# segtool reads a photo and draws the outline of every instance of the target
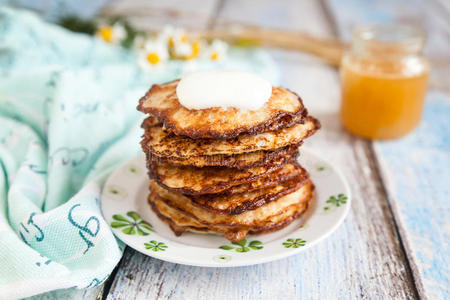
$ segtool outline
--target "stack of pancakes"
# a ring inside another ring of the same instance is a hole
[[[151,115],[141,124],[145,131],[141,144],[147,158],[147,165],[151,179],[148,200],[155,213],[178,235],[186,231],[221,234],[231,241],[240,241],[247,235],[274,231],[285,227],[305,212],[313,195],[314,187],[307,172],[297,163],[298,148],[304,139],[313,134],[320,126],[319,122],[308,114],[299,96],[283,88],[273,88],[271,97],[262,108],[252,111],[246,111],[235,108],[211,108],[199,110],[189,110],[179,103],[176,92],[177,80],[163,85],[154,85],[139,102],[138,110]]]

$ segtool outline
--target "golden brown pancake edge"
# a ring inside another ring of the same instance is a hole
[[[287,226],[302,215],[307,209],[314,193],[314,187],[311,183],[312,188],[309,195],[299,203],[290,205],[284,212],[272,218],[272,222],[260,223],[256,225],[224,224],[209,224],[200,222],[188,214],[184,216],[183,212],[168,206],[159,196],[154,193],[150,193],[148,197],[148,201],[152,209],[158,216],[161,220],[168,224],[177,237],[186,231],[189,231],[199,233],[208,233],[224,235],[228,239],[231,241],[239,241],[245,238],[247,234],[262,234],[279,230]],[[174,213],[179,214],[185,219],[183,224],[177,224],[177,217],[172,216],[165,214],[160,211],[161,205],[163,205]]]
[[[270,130],[276,130],[295,122],[302,122],[302,119],[307,116],[307,111],[304,106],[301,98],[295,93],[281,87],[273,87],[270,99],[265,103],[263,107],[255,111],[241,111],[235,108],[221,109],[223,108],[212,108],[197,110],[191,110],[182,106],[179,102],[176,93],[176,87],[179,81],[178,80],[162,84],[154,84],[144,96],[139,101],[137,108],[141,112],[154,115],[163,124],[165,128],[169,129],[177,135],[183,135],[194,139],[203,138],[226,139],[233,138],[244,132],[251,134],[256,134]]]

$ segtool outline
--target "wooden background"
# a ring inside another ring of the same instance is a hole
[[[351,212],[343,224],[332,236],[315,247],[287,259],[250,267],[228,268],[202,268],[172,264],[148,257],[127,248],[120,264],[106,284],[95,289],[67,293],[59,298],[154,299],[435,299],[450,299],[449,251],[450,229],[450,6],[450,1],[384,1],[330,0],[326,1],[300,0],[271,1],[267,0],[176,0],[164,1],[123,0],[110,2],[104,9],[104,13],[118,13],[128,15],[133,23],[141,28],[156,29],[168,24],[190,28],[212,28],[222,21],[233,21],[270,28],[293,30],[310,33],[320,37],[339,37],[348,41],[354,24],[399,21],[423,26],[429,32],[426,53],[433,62],[432,87],[428,94],[424,119],[417,130],[403,139],[387,142],[372,142],[355,137],[344,131],[337,117],[340,94],[338,71],[314,57],[303,53],[269,49],[280,68],[283,85],[299,93],[312,114],[322,122],[324,128],[304,145],[331,161],[341,169],[351,186],[353,199]]]

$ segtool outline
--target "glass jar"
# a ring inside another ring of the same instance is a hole
[[[413,130],[418,124],[421,118],[427,86],[429,71],[429,63],[421,54],[424,44],[424,34],[416,28],[402,25],[371,25],[358,27],[354,30],[351,48],[343,58],[341,69],[342,98],[340,116],[341,120],[346,128],[351,132],[362,137],[374,139],[390,139],[400,137]]]

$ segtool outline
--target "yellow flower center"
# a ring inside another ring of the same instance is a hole
[[[158,54],[154,52],[151,52],[147,54],[147,60],[150,64],[154,65],[159,63],[160,62],[160,58]]]
[[[219,56],[218,52],[213,52],[211,55],[211,59],[213,60],[217,60],[219,57]]]
[[[169,40],[169,47],[173,48],[174,46],[175,48],[175,41],[174,37],[170,37]],[[180,38],[180,42],[185,43],[189,42],[188,41],[188,37],[185,35],[184,35]]]
[[[200,42],[198,41],[194,41],[192,44],[192,51],[190,55],[185,58],[188,59],[192,59],[198,56],[198,55],[200,51]]]
[[[103,40],[109,43],[112,42],[113,36],[113,32],[111,27],[107,26],[99,29],[99,34]]]

